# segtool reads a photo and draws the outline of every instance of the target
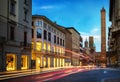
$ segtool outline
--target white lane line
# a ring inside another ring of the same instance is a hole
[[[47,81],[52,79],[54,78],[48,78],[44,80],[41,81]]]

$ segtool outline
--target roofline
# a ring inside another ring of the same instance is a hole
[[[72,29],[75,30],[80,36],[80,33],[73,27],[68,27],[65,29]]]
[[[43,15],[32,15],[32,19],[35,18],[41,18],[46,21],[50,23],[51,25],[57,27],[55,28],[63,32],[64,34],[65,32],[60,29],[57,24],[50,20],[50,19]]]
[[[63,26],[57,24],[59,28],[66,31],[71,34],[72,34],[69,30],[65,29],[67,28]]]

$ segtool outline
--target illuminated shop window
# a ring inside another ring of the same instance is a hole
[[[41,64],[40,60],[41,61],[39,57],[37,57],[36,60],[36,68],[39,69],[40,69],[40,64]]]
[[[54,54],[56,51],[56,46],[54,46]]]
[[[36,42],[36,49],[37,51],[41,51],[42,47],[42,46],[41,42]]]
[[[44,56],[43,61],[43,67],[46,67],[46,58]]]
[[[34,49],[34,42],[32,42],[32,49]]]
[[[54,67],[56,67],[56,58],[54,58]]]
[[[58,47],[56,45],[56,51],[58,54]]]
[[[57,58],[56,57],[57,61],[56,64],[57,62],[57,68],[59,65],[59,59]]]
[[[50,57],[48,57],[48,67],[50,67]]]
[[[21,58],[21,69],[27,69],[28,67],[28,56],[24,55],[22,55]]]
[[[6,61],[6,69],[7,71],[11,70],[15,70],[16,68],[16,59],[15,54],[7,54]]]
[[[59,52],[61,55],[62,50],[63,49],[59,48]]]
[[[44,43],[43,49],[46,50],[46,43]]]
[[[48,51],[50,51],[51,47],[50,49],[50,44],[48,44]]]

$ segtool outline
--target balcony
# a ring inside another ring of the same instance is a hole
[[[117,33],[118,35],[120,32],[120,27],[119,26],[117,27],[112,28],[111,33],[112,31],[112,37],[115,37]]]
[[[29,43],[20,42],[20,46],[22,49],[22,50],[26,49],[24,50],[32,50],[32,45],[33,44]]]
[[[41,52],[43,53],[41,54],[51,55],[55,55],[53,51],[49,51],[44,49],[43,48]]]

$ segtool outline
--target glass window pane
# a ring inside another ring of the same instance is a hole
[[[41,42],[37,42],[36,45],[36,49],[37,51],[41,51],[42,50],[42,46]]]
[[[37,30],[37,38],[42,38],[42,31],[39,27]]]

